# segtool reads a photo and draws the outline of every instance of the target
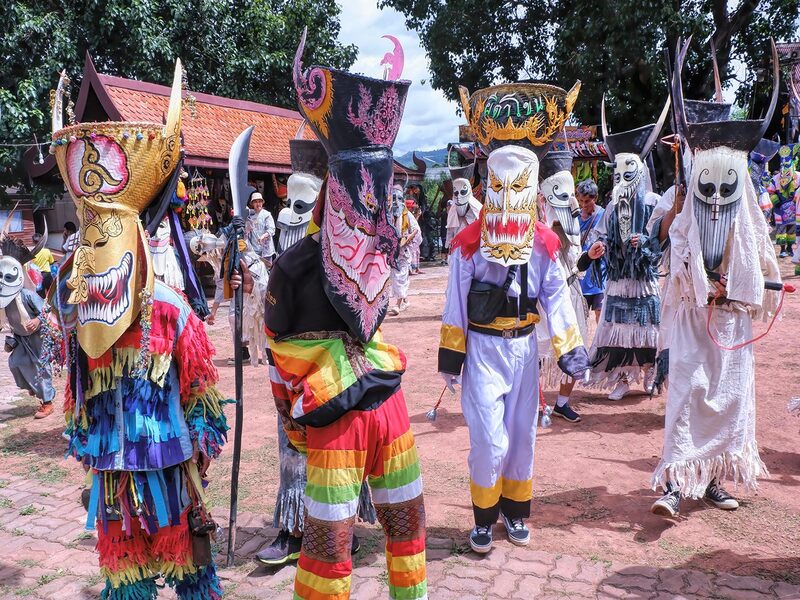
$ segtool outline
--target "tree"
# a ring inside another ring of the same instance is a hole
[[[584,83],[574,112],[579,121],[590,124],[599,123],[601,94],[607,93],[607,111],[612,131],[631,128],[654,121],[666,100],[668,88],[662,51],[667,46],[673,58],[677,36],[695,36],[684,72],[684,92],[688,99],[711,99],[714,87],[708,41],[713,37],[717,51],[723,86],[734,80],[733,60],[745,63],[749,79],[740,82],[737,100],[743,104],[751,94],[755,69],[766,67],[770,57],[768,39],[770,35],[778,39],[796,36],[800,0],[739,0],[735,10],[728,10],[729,0],[533,0],[490,2],[479,0],[380,0],[380,6],[391,6],[405,15],[408,27],[418,31],[430,61],[432,86],[445,92],[448,97],[456,100],[458,84],[475,89],[496,83],[530,78],[548,80],[568,89],[578,78]]]
[[[85,52],[91,53],[99,72],[163,84],[171,82],[175,59],[180,57],[185,67],[190,90],[294,108],[296,101],[291,79],[291,63],[304,26],[309,28],[305,63],[315,62],[347,69],[355,60],[357,48],[337,42],[339,8],[334,0],[7,0],[0,3],[0,21],[4,30],[0,40],[0,144],[32,144],[34,133],[40,142],[49,140],[49,90],[55,87],[60,69],[64,68],[74,79],[72,98],[76,98]],[[32,188],[21,164],[22,148],[0,147],[0,202],[5,198],[6,187]]]

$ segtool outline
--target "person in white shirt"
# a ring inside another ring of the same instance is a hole
[[[276,254],[273,238],[275,234],[276,229],[274,220],[270,212],[264,209],[264,199],[260,192],[254,191],[250,196],[248,202],[248,206],[254,213],[249,217],[247,225],[247,234],[248,240],[255,251],[270,268]]]

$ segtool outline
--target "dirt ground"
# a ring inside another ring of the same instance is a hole
[[[800,420],[786,413],[786,401],[800,394],[797,375],[800,370],[794,327],[800,315],[800,294],[786,297],[783,318],[757,347],[758,438],[762,458],[773,476],[763,480],[757,494],[741,494],[742,507],[729,514],[691,501],[684,504],[680,521],[668,521],[650,514],[648,508],[656,496],[648,484],[660,453],[666,394],[650,398],[639,392],[616,402],[609,402],[604,395],[576,390],[572,403],[584,419],[577,426],[556,419],[551,428],[538,430],[532,511],[532,549],[579,556],[595,561],[730,572],[800,583],[800,520],[796,495],[800,482],[798,451]],[[447,393],[435,423],[425,417],[443,388],[435,366],[446,279],[445,267],[427,267],[423,275],[412,277],[410,310],[385,320],[384,337],[404,350],[409,360],[403,387],[422,462],[429,531],[432,536],[465,540],[472,520],[466,459],[470,445],[458,398]],[[276,419],[265,366],[245,366],[245,413],[239,507],[246,511],[271,515],[277,483]],[[65,447],[60,413],[43,421],[31,421],[34,403],[23,398],[10,413],[3,414],[0,426],[0,458],[8,470],[50,483],[83,477],[79,466],[61,458]],[[233,352],[226,318],[208,329],[216,346],[222,392],[233,394],[233,370],[225,361]],[[228,506],[231,451],[229,446],[212,468],[211,496],[217,505]],[[784,275],[791,281],[792,264],[783,258]],[[550,390],[545,396],[552,405],[556,393]],[[228,410],[229,422],[233,425],[233,409]]]

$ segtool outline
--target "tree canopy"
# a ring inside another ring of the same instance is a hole
[[[356,59],[357,48],[337,42],[340,9],[334,0],[7,0],[0,3],[0,20],[4,34],[0,38],[0,144],[33,142],[34,133],[40,142],[49,140],[49,90],[55,87],[60,69],[64,68],[73,79],[73,94],[75,98],[86,51],[91,54],[99,72],[163,84],[170,83],[176,57],[182,58],[190,90],[295,108],[296,104],[291,78],[291,65],[303,27],[308,26],[306,63],[316,62],[347,69]],[[30,187],[20,161],[23,148],[0,147],[0,201],[5,196],[5,187]]]
[[[473,90],[500,82],[527,79],[545,79],[568,89],[579,78],[583,84],[574,114],[582,123],[599,123],[602,93],[607,95],[607,114],[613,130],[638,126],[654,121],[667,99],[667,79],[662,49],[667,47],[673,57],[678,36],[693,35],[693,42],[683,74],[686,98],[711,99],[714,89],[709,43],[712,38],[716,46],[723,87],[735,78],[734,61],[741,61],[746,66],[746,78],[739,82],[738,101],[743,107],[749,104],[757,70],[767,66],[770,56],[768,39],[771,35],[777,40],[796,37],[800,0],[667,0],[533,0],[488,2],[479,0],[380,0],[380,6],[391,6],[405,15],[407,26],[418,31],[430,62],[431,85],[456,100],[458,84]],[[765,89],[759,88],[759,93],[769,94],[769,77]]]

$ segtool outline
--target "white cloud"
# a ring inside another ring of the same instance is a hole
[[[399,133],[394,148],[396,155],[412,150],[438,149],[458,140],[458,126],[464,122],[456,113],[456,103],[446,99],[441,91],[432,89],[428,82],[430,78],[427,59],[416,32],[406,29],[403,15],[392,9],[378,9],[376,0],[340,0],[342,11],[340,17],[341,27],[339,38],[342,43],[355,44],[359,49],[358,58],[350,70],[374,77],[381,77],[384,69],[379,64],[384,54],[392,50],[392,42],[381,37],[388,34],[397,37],[403,47],[405,62],[402,78],[412,80]]]

